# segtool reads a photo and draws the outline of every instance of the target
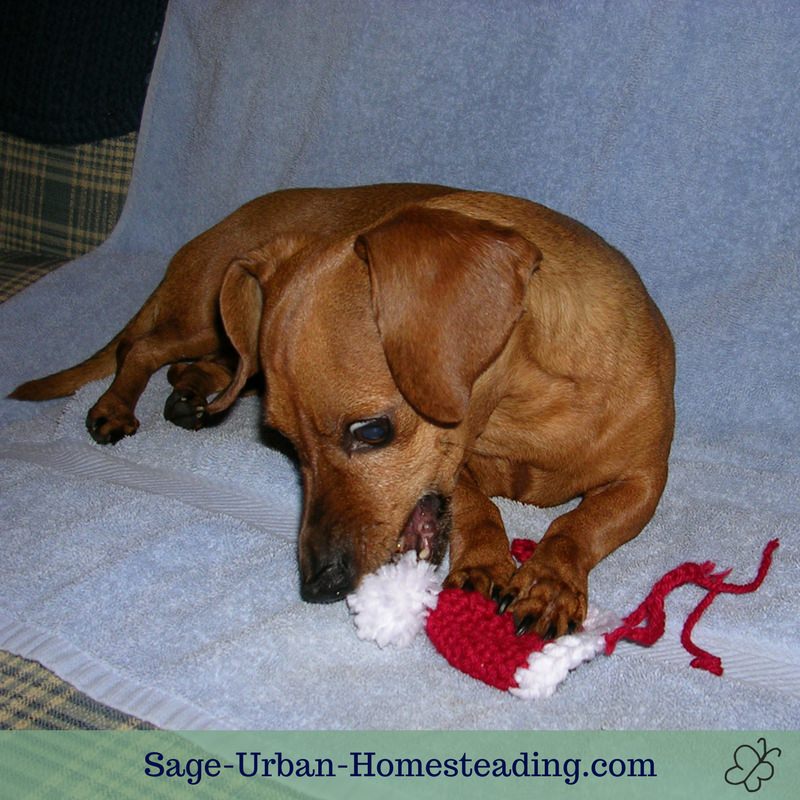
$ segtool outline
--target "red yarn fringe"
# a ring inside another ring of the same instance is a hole
[[[709,591],[703,599],[687,617],[682,630],[680,640],[684,648],[694,657],[691,662],[692,668],[703,669],[719,676],[724,674],[721,659],[697,646],[692,640],[692,632],[703,614],[720,594],[743,594],[752,592],[759,588],[771,567],[773,551],[779,546],[779,539],[773,539],[765,547],[756,577],[748,584],[733,584],[724,582],[732,570],[726,570],[715,574],[716,565],[712,562],[697,563],[687,562],[669,572],[656,583],[648,596],[633,613],[624,619],[621,626],[605,635],[606,642],[605,655],[612,654],[618,642],[623,639],[647,646],[654,644],[664,634],[666,623],[665,599],[674,589],[687,584],[694,584]],[[511,545],[511,553],[518,562],[522,563],[532,555],[537,543],[531,540],[515,539]]]
[[[669,572],[657,582],[648,596],[638,608],[624,620],[621,626],[606,635],[606,654],[610,655],[621,638],[644,645],[652,645],[664,634],[666,619],[664,604],[667,595],[675,589],[686,584],[695,584],[709,592],[685,620],[681,635],[681,644],[694,657],[691,663],[692,667],[706,670],[716,675],[723,675],[721,659],[698,647],[691,638],[694,627],[706,610],[720,594],[743,594],[752,592],[759,588],[771,566],[773,552],[779,545],[779,539],[773,539],[766,545],[756,577],[748,584],[733,584],[724,582],[730,573],[730,569],[714,574],[716,566],[713,562],[698,563],[686,563]]]

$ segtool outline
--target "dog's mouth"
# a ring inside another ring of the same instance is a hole
[[[444,496],[434,493],[429,493],[422,496],[413,509],[401,533],[396,546],[396,554],[400,555],[414,550],[420,560],[427,560],[437,564],[442,560],[448,544],[450,525],[449,504]]]

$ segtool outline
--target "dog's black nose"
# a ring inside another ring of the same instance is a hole
[[[330,603],[340,601],[355,588],[355,578],[352,568],[348,559],[341,557],[335,561],[322,565],[310,578],[304,578],[301,584],[301,596],[304,601],[314,603]]]

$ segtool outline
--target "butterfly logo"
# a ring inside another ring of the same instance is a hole
[[[765,738],[758,738],[761,751],[750,745],[741,745],[734,752],[734,766],[727,770],[725,774],[725,781],[731,785],[743,785],[748,792],[757,792],[761,787],[762,783],[771,779],[774,774],[774,766],[767,757],[772,755],[781,756],[781,751],[778,747],[767,749]]]

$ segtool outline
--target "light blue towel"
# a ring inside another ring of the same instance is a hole
[[[675,644],[681,623],[702,595],[687,587],[669,599],[667,642],[652,652],[629,647],[580,667],[550,700],[529,704],[473,681],[449,667],[422,637],[404,652],[382,651],[358,640],[344,605],[310,606],[299,601],[295,537],[301,491],[292,464],[261,443],[257,398],[244,398],[222,425],[192,435],[165,422],[160,413],[168,389],[163,373],[154,377],[139,407],[140,432],[110,449],[91,443],[82,419],[103,386],[89,385],[71,399],[39,405],[0,400],[0,646],[37,658],[95,696],[167,727],[319,728],[796,728],[800,720],[800,646],[795,622],[800,578],[797,529],[800,506],[798,243],[800,21],[790,2],[556,3],[490,2],[334,2],[313,4],[172,0],[150,88],[129,199],[118,228],[106,244],[0,306],[0,390],[79,360],[108,340],[152,292],[173,249],[254,195],[290,185],[345,185],[392,180],[430,181],[524,195],[582,219],[632,258],[674,331],[678,353],[678,424],[668,487],[657,515],[642,535],[607,559],[591,576],[592,602],[623,615],[635,607],[661,575],[684,560],[716,560],[738,583],[752,579],[765,541],[782,538],[772,571],[757,594],[718,598],[696,631],[697,642],[721,655],[728,671],[722,679],[692,669]],[[510,533],[539,537],[552,514],[502,501]]]

